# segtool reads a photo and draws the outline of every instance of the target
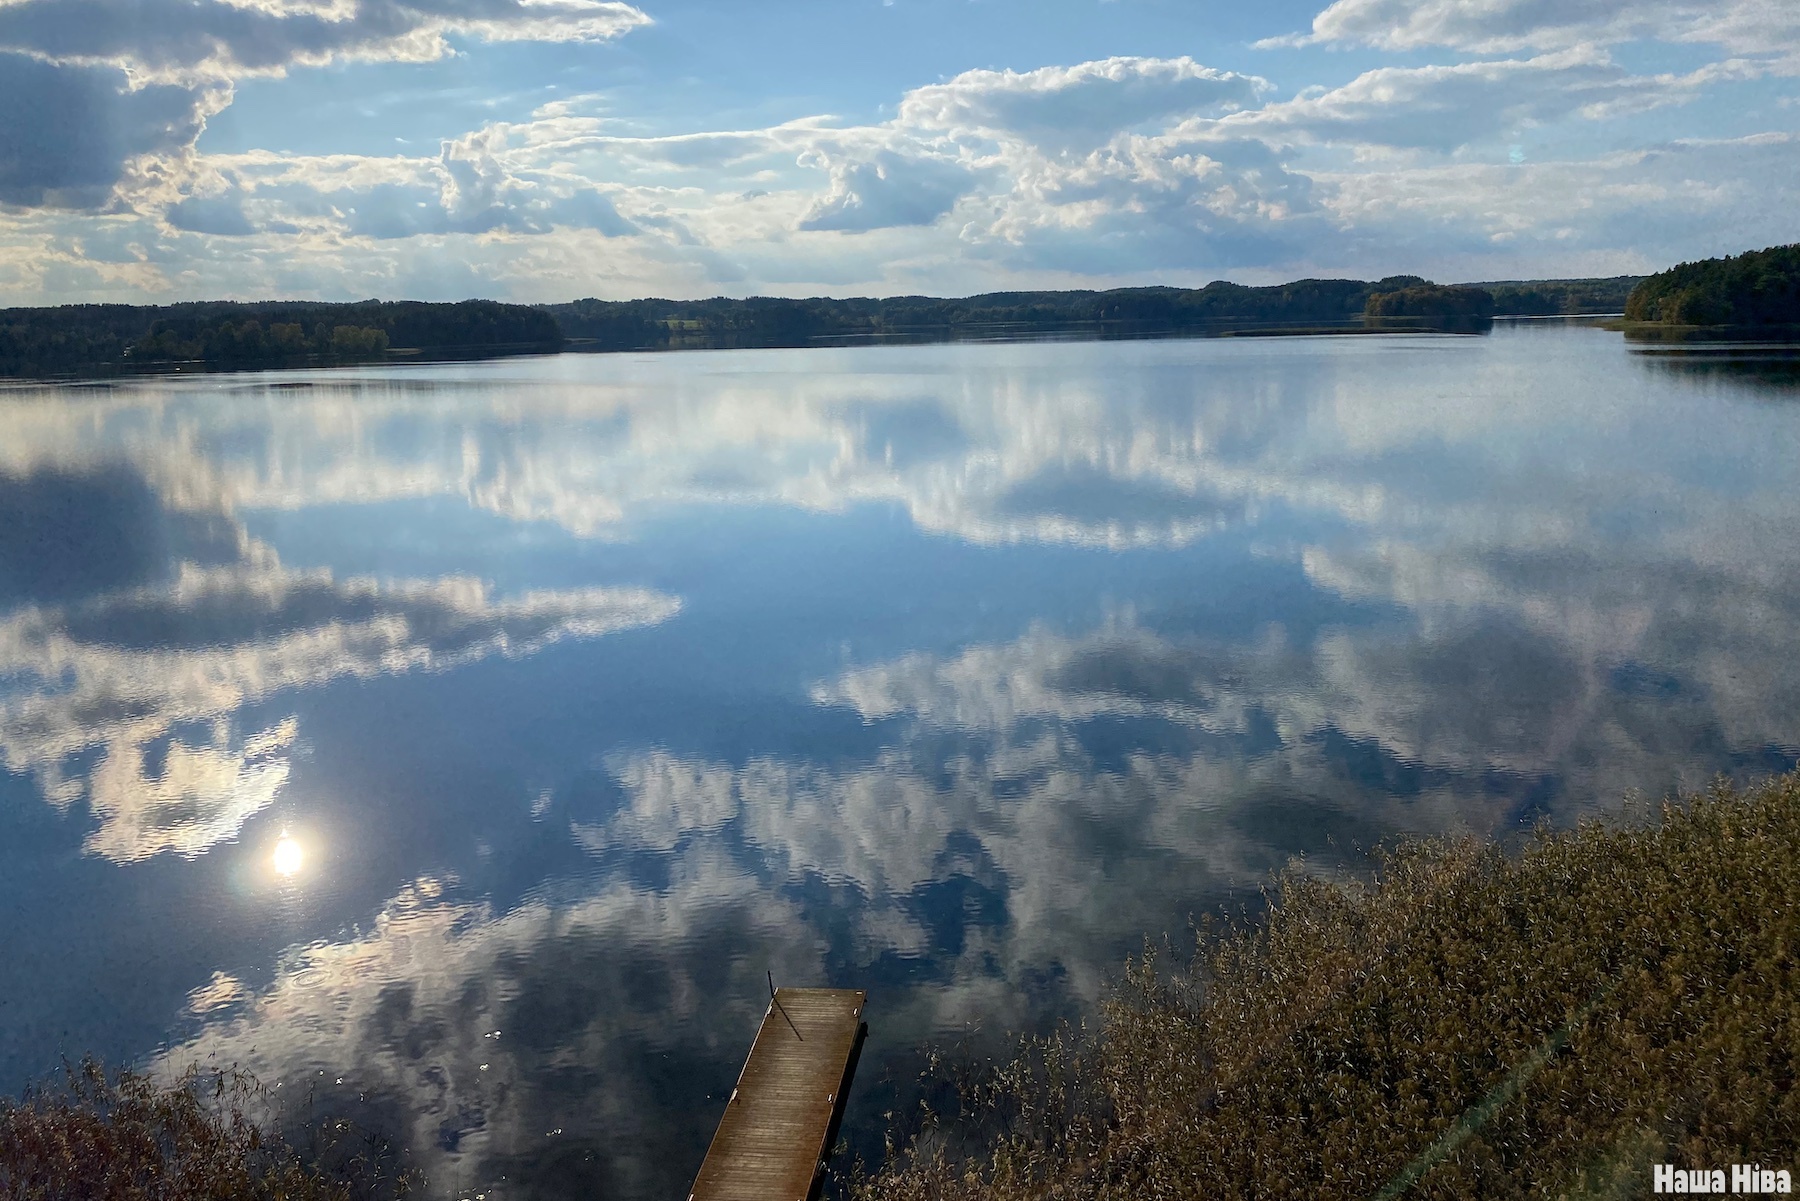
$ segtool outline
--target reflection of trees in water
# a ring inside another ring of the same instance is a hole
[[[1654,371],[1681,378],[1710,381],[1747,388],[1755,394],[1772,398],[1800,396],[1800,347],[1735,348],[1727,349],[1691,347],[1639,352],[1632,359]]]

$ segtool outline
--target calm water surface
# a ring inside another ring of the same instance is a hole
[[[1623,796],[1791,767],[1800,735],[1800,393],[1790,372],[1641,356],[1596,329],[1523,326],[1481,338],[1297,339],[692,353],[9,388],[0,395],[0,1086],[11,1089],[86,1050],[138,1064],[235,1063],[403,1136],[443,1197],[682,1197],[766,1004],[765,981],[868,987],[873,1036],[849,1110],[858,1138],[876,1137],[921,1045],[1089,1011],[1125,953],[1254,887],[1296,854],[1320,872],[1354,868],[1360,849],[1404,831],[1506,832],[1618,806]]]

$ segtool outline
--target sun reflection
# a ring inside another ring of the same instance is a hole
[[[300,844],[291,837],[284,835],[277,843],[274,850],[272,860],[275,871],[283,877],[292,877],[300,871],[304,862],[304,851]]]

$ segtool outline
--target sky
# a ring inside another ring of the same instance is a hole
[[[120,0],[0,1],[0,305],[280,298],[562,301],[579,297],[966,294],[984,291],[1419,274],[1445,282],[1644,273],[1687,260],[1800,240],[1800,3],[1790,0],[1240,0]]]

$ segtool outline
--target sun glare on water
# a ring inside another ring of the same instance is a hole
[[[304,852],[300,844],[291,837],[283,836],[276,845],[273,853],[272,862],[277,873],[285,877],[292,877],[300,871],[304,862]]]

